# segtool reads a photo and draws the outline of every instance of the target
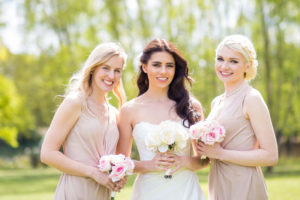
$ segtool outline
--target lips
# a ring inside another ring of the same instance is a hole
[[[112,86],[114,82],[112,81],[107,80],[103,80],[104,83],[108,86]]]
[[[157,77],[156,79],[163,82],[167,81],[169,79],[166,77]]]
[[[223,76],[229,76],[233,74],[232,72],[225,72],[219,71],[219,73]]]

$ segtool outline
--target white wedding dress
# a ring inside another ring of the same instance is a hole
[[[164,172],[155,172],[139,174],[136,179],[134,184],[132,193],[131,200],[205,200],[205,197],[200,187],[196,173],[190,170],[185,169],[181,169],[174,173],[171,179],[164,179]],[[157,125],[146,122],[141,122],[136,124],[133,130],[132,134],[136,143],[139,152],[140,160],[151,160],[155,155],[155,153],[147,149],[145,142],[145,138],[147,134],[151,134]],[[189,141],[185,149],[181,152],[176,154],[181,155],[191,155],[191,142]]]

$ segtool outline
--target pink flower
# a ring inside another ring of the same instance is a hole
[[[98,166],[100,171],[109,173],[109,176],[112,180],[114,182],[118,181],[123,178],[126,174],[131,175],[133,172],[134,168],[134,164],[132,160],[128,157],[123,156],[125,155],[120,154],[118,155],[106,155],[101,157],[99,161],[99,165]]]
[[[199,139],[206,144],[212,145],[216,142],[221,142],[224,140],[225,134],[225,128],[221,125],[215,120],[206,120],[197,123],[190,127],[190,137],[193,139]]]
[[[104,172],[106,171],[110,171],[112,166],[111,165],[111,161],[110,163],[109,157],[106,156],[102,156],[100,160],[99,159],[99,164],[98,166],[100,171]]]
[[[113,166],[112,169],[112,171],[109,176],[112,180],[114,182],[121,180],[125,175],[127,168],[125,166],[121,165],[116,165],[118,166]]]

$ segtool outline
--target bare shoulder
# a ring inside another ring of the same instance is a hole
[[[192,106],[194,109],[200,112],[202,111],[202,106],[199,100],[192,96],[190,98]]]
[[[139,105],[138,101],[139,102],[138,98],[135,98],[131,100],[123,104],[123,105],[120,110],[120,116],[126,116],[126,118],[131,118],[133,116],[137,109],[137,105],[138,107]]]
[[[265,104],[264,100],[260,92],[257,90],[253,88],[251,88],[247,94],[246,94],[244,102],[245,105],[257,106],[260,105]]]
[[[257,90],[253,88],[251,88],[251,89],[246,95],[244,101],[243,108],[245,115],[245,116],[247,119],[252,116],[255,116],[265,114],[269,112],[266,104],[260,92]]]
[[[66,97],[65,98],[60,106],[61,107],[58,109],[62,109],[66,112],[74,113],[79,114],[81,111],[83,100],[83,98],[78,95],[70,95]]]

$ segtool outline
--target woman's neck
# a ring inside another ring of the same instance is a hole
[[[149,88],[145,93],[145,98],[146,96],[149,100],[159,102],[164,102],[168,100],[169,100],[168,93],[168,88],[159,88],[149,87]]]
[[[90,99],[95,103],[101,105],[105,105],[106,103],[106,93],[97,91],[98,90],[93,90],[92,94],[90,95]]]
[[[247,82],[243,79],[241,80],[240,80],[234,83],[230,83],[230,84],[228,83],[224,83],[225,90],[225,94],[228,95],[229,95],[234,92],[234,91],[239,90],[240,86],[241,88],[242,86],[243,85]]]

